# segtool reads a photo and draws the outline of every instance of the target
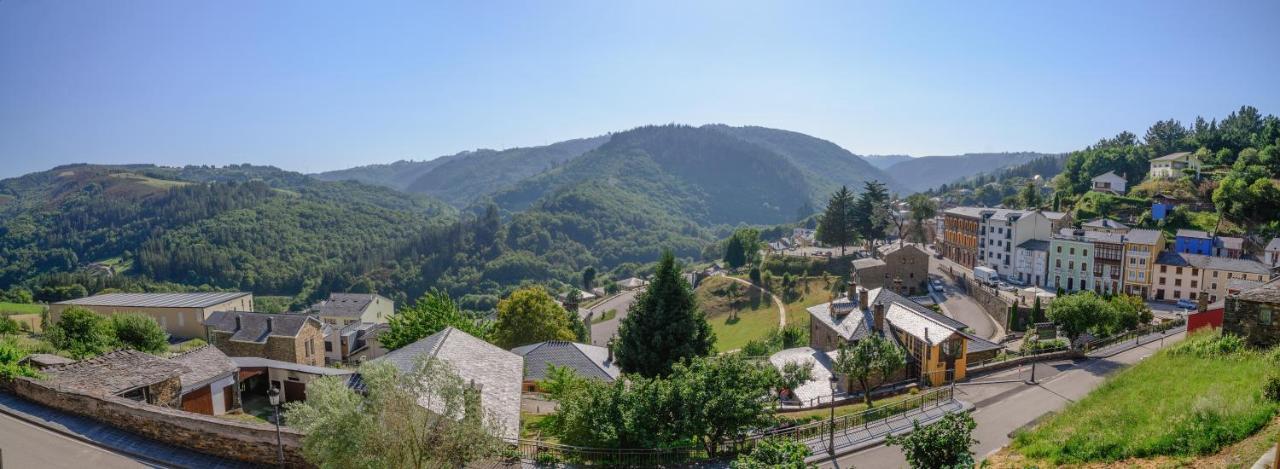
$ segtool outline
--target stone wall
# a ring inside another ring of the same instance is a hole
[[[277,460],[276,431],[273,425],[233,421],[137,402],[114,396],[93,395],[52,385],[31,378],[18,378],[3,384],[4,388],[23,398],[51,408],[97,420],[111,426],[162,442],[221,457],[265,465],[275,465]],[[287,467],[313,467],[303,459],[301,452],[302,433],[283,427],[281,434]]]
[[[1009,323],[1009,307],[1012,303],[999,295],[997,290],[980,284],[975,281],[969,276],[961,274],[960,279],[967,293],[976,303],[980,305],[989,316],[1005,330],[1010,330]]]
[[[1223,330],[1243,337],[1250,346],[1263,348],[1280,344],[1280,308],[1275,305],[1242,300],[1233,296],[1228,296],[1225,301],[1223,320]],[[1260,308],[1271,308],[1271,324],[1260,324]]]
[[[268,336],[266,343],[258,343],[235,341],[229,340],[233,333],[218,331],[209,331],[209,342],[228,356],[243,357],[258,357],[287,362],[316,366],[324,366],[324,338],[322,330],[314,322],[308,321],[296,338],[292,337]],[[305,347],[308,340],[313,341],[313,350],[308,358]]]

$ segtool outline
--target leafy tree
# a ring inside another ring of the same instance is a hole
[[[762,246],[760,231],[753,228],[740,228],[735,231],[733,236],[739,239],[744,259],[747,264],[754,265],[758,263]]]
[[[17,377],[39,377],[39,373],[28,365],[18,363],[27,355],[27,351],[19,344],[15,338],[10,337],[0,338],[0,379],[11,379]]]
[[[851,344],[841,346],[833,365],[834,370],[857,381],[863,391],[864,402],[868,407],[872,406],[872,393],[891,378],[893,374],[905,367],[906,363],[905,352],[889,340],[878,334],[872,334]]]
[[[781,369],[777,387],[781,389],[785,389],[793,392],[801,385],[811,380],[812,378],[813,362],[807,362],[803,363],[797,362],[786,362]]]
[[[1143,299],[1137,296],[1125,294],[1118,294],[1113,296],[1108,300],[1109,312],[1112,318],[1109,327],[1109,332],[1114,332],[1133,329],[1141,325],[1150,324],[1154,317],[1153,312]]]
[[[418,361],[410,371],[402,372],[387,362],[369,362],[360,367],[366,393],[358,393],[347,387],[344,378],[326,377],[308,383],[307,400],[286,404],[286,416],[290,426],[303,432],[303,454],[309,462],[323,468],[370,467],[395,468],[434,467],[464,467],[468,463],[496,454],[502,443],[494,436],[500,427],[496,419],[485,415],[483,407],[479,405],[479,391],[471,388],[448,364],[434,359]]]
[[[547,363],[546,378],[537,382],[539,389],[555,398],[559,399],[580,388],[586,384],[586,379],[576,374],[575,370],[570,365],[559,366],[549,363]]]
[[[772,468],[789,469],[805,469],[816,468],[816,465],[805,463],[805,459],[811,455],[811,450],[807,445],[795,439],[781,437],[762,439],[750,452],[739,455],[729,466],[733,469],[768,469]]]
[[[682,360],[706,355],[711,352],[715,337],[688,284],[681,277],[673,255],[670,251],[665,251],[649,286],[629,308],[628,316],[623,319],[619,328],[615,359],[623,371],[647,377],[664,376],[670,372],[672,365]]]
[[[938,208],[936,203],[925,194],[921,193],[917,193],[908,197],[906,201],[910,211],[910,215],[913,223],[911,233],[915,241],[919,243],[925,243],[928,239],[925,226],[925,221],[936,217]]]
[[[1041,195],[1039,187],[1033,182],[1027,182],[1019,194],[1019,201],[1022,206],[1029,209],[1035,209],[1040,207],[1043,203],[1043,198]]]
[[[900,436],[889,436],[886,441],[890,445],[901,446],[905,457],[912,468],[919,469],[966,469],[974,467],[973,453],[969,450],[972,445],[979,442],[971,437],[976,424],[967,411],[947,414],[939,422],[922,427],[917,420],[913,422],[913,429],[910,433]]]
[[[105,326],[110,332],[115,346],[128,348],[153,354],[159,354],[168,350],[168,335],[160,326],[154,318],[140,314],[114,314],[108,318]]]
[[[738,236],[734,235],[729,238],[726,244],[723,260],[730,269],[736,269],[746,264],[746,257],[741,240]]]
[[[620,288],[619,284],[614,280],[609,280],[605,287],[606,293],[611,295],[619,292]]]
[[[595,267],[589,266],[582,271],[582,286],[585,291],[590,291],[594,288],[596,276],[597,273]]]
[[[573,309],[565,308],[566,317],[569,322],[569,325],[575,336],[575,340],[580,343],[590,343],[590,330],[589,325],[585,323],[583,319],[579,314],[577,305],[581,303],[581,292],[576,289],[571,289],[567,296],[569,304],[573,305]]]
[[[421,297],[412,305],[401,308],[398,313],[390,317],[387,330],[380,334],[379,339],[383,347],[394,350],[436,333],[448,327],[453,327],[477,337],[484,338],[489,336],[491,325],[487,322],[476,318],[462,311],[449,295],[442,291],[432,290]]]
[[[681,426],[685,432],[701,442],[709,455],[716,455],[718,446],[726,440],[746,436],[748,432],[771,425],[772,419],[770,404],[765,398],[778,381],[778,371],[769,365],[751,362],[736,354],[718,357],[698,357],[687,363],[676,364],[670,377]]]
[[[827,206],[819,220],[816,236],[817,240],[825,244],[833,246],[840,245],[842,258],[845,254],[845,247],[857,241],[857,234],[853,219],[854,197],[845,185],[839,190],[834,193],[829,200]]]
[[[886,186],[878,181],[866,181],[864,185],[864,190],[859,196],[854,206],[853,213],[853,225],[855,230],[870,245],[874,245],[876,240],[884,240],[887,236],[887,231],[890,224],[893,210]]]
[[[67,352],[77,359],[98,355],[111,346],[113,338],[107,325],[105,318],[89,310],[78,307],[70,307],[63,311],[58,321],[47,331],[47,339],[56,347]]]
[[[757,266],[753,266],[750,270],[748,275],[751,282],[758,286],[763,286],[762,281],[760,268]]]
[[[573,340],[578,336],[574,332],[565,310],[540,286],[520,288],[498,304],[497,320],[494,326],[493,339],[495,344],[508,349],[528,344],[552,340]]]
[[[1058,297],[1054,300],[1048,312],[1048,318],[1060,326],[1069,339],[1073,341],[1083,333],[1106,323],[1109,317],[1110,305],[1098,295],[1090,291],[1084,291]]]

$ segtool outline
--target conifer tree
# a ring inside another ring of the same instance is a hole
[[[664,251],[653,278],[646,290],[639,295],[620,325],[615,352],[616,362],[624,372],[637,374],[646,377],[665,376],[671,372],[673,364],[691,358],[710,354],[715,337],[689,285],[681,277],[673,255],[670,251]]]

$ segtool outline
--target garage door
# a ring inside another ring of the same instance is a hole
[[[285,381],[284,384],[286,401],[290,402],[295,401],[306,401],[306,388],[305,384],[299,382]]]
[[[182,409],[189,412],[198,413],[209,415],[213,415],[213,405],[211,391],[209,387],[205,386],[183,396],[181,405]]]

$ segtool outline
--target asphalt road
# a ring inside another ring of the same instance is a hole
[[[956,282],[943,273],[950,261],[930,257],[930,269],[931,277],[940,279],[944,284],[943,295],[945,299],[942,305],[945,312],[952,317],[968,325],[976,335],[997,341],[1005,333],[986,312],[983,308],[970,297],[962,293]]]
[[[64,468],[81,467],[104,468],[140,468],[153,467],[138,462],[130,458],[62,435],[5,414],[0,414],[0,467],[9,468]]]
[[[591,334],[593,345],[606,346],[610,338],[616,334],[621,321],[626,315],[628,309],[640,290],[632,290],[623,292],[598,304],[583,310],[581,314],[584,318],[588,312],[594,313],[593,317],[599,317],[607,311],[611,309],[617,310],[617,316],[613,319],[592,325]]]
[[[1030,368],[1026,367],[975,379],[976,384],[972,383],[957,386],[957,398],[973,402],[977,408],[972,414],[978,425],[973,436],[980,442],[971,447],[979,461],[1009,444],[1011,432],[1029,425],[1045,414],[1058,410],[1083,397],[1101,384],[1109,373],[1136,363],[1149,356],[1163,345],[1171,345],[1182,339],[1186,334],[1178,333],[1161,342],[1146,344],[1111,357],[1074,362],[1064,361],[1040,363],[1036,367],[1038,385],[1031,385],[1020,382],[1029,378]],[[903,468],[908,467],[899,447],[879,446],[838,458],[835,462],[824,463],[822,467],[874,469],[879,468]]]

